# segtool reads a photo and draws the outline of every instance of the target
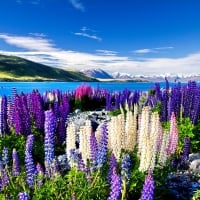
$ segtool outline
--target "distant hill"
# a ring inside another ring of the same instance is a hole
[[[85,75],[84,73],[76,71],[69,71],[57,68],[50,67],[45,65],[34,62],[21,58],[14,56],[10,56],[0,55],[0,81],[95,81],[97,80],[93,78]]]
[[[105,71],[99,68],[95,69],[84,69],[80,71],[82,72],[88,76],[95,78],[104,79],[112,79],[113,77]]]

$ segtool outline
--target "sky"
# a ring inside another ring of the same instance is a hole
[[[13,55],[21,57],[55,67],[66,69],[74,69],[79,70],[91,68],[100,68],[110,73],[116,72],[129,73],[134,75],[177,74],[200,74],[200,0],[1,0],[0,5],[0,54]]]

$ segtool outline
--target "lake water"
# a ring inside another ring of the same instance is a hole
[[[0,96],[6,95],[11,97],[12,93],[12,88],[16,88],[19,95],[22,92],[27,93],[31,92],[34,89],[38,89],[39,93],[43,93],[46,91],[50,91],[58,89],[62,91],[63,92],[68,91],[72,91],[78,87],[79,86],[83,84],[83,82],[0,82]],[[88,82],[84,84],[88,84],[94,88],[103,88],[113,92],[116,91],[122,91],[127,88],[131,90],[132,90],[146,91],[154,87],[155,84],[150,82],[146,83],[142,82]],[[165,89],[165,83],[160,83],[161,87]],[[176,83],[170,83],[170,86],[172,86]]]

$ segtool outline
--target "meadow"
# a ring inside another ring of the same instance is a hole
[[[183,86],[179,83],[170,88],[167,79],[165,88],[161,89],[159,83],[155,83],[155,87],[147,92],[135,91],[125,89],[121,92],[110,92],[105,89],[93,88],[86,84],[81,85],[71,92],[65,92],[58,90],[49,90],[42,94],[35,89],[30,93],[22,93],[18,94],[15,87],[12,92],[12,97],[0,96],[0,199],[26,200],[30,199],[67,200],[129,200],[178,199],[170,190],[167,180],[169,174],[188,171],[188,161],[190,153],[200,153],[200,88],[194,80]],[[98,110],[103,110],[109,116],[109,120],[101,123],[97,127],[93,127],[91,122],[88,118],[82,126],[76,127],[75,123],[68,119],[73,112],[76,121],[76,113]],[[189,196],[193,200],[200,199],[200,192],[198,188]],[[193,177],[199,177],[198,173],[192,172]]]

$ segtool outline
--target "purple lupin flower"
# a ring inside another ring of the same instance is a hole
[[[57,133],[58,140],[59,144],[61,144],[65,141],[66,135],[66,129],[64,119],[61,117],[60,117],[58,122]]]
[[[17,135],[22,134],[23,132],[23,125],[21,117],[22,113],[21,115],[21,106],[20,97],[18,95],[14,96],[14,98],[12,108],[13,108],[12,111],[12,124],[14,127]]]
[[[154,180],[152,174],[152,172],[151,169],[148,173],[148,174],[145,179],[145,182],[143,186],[142,193],[140,200],[153,200],[154,198],[154,193],[155,185]]]
[[[7,97],[5,96],[1,97],[0,98],[0,138],[1,136],[6,134],[8,130],[8,122],[7,117],[8,119],[7,112]]]
[[[54,141],[55,123],[55,118],[52,110],[48,110],[46,111],[45,112],[45,126],[44,124],[45,132],[44,144],[45,158],[45,164],[46,172],[48,177],[51,177],[52,174],[51,173],[52,171],[51,166],[55,157],[54,152]]]
[[[20,96],[21,112],[21,119],[23,123],[22,129],[22,133],[25,135],[29,135],[31,132],[30,114],[29,111],[27,102],[27,98],[25,94],[22,93]]]
[[[98,149],[97,139],[96,138],[94,132],[91,132],[90,139],[90,161],[92,165],[92,167],[95,167],[96,165],[96,161]]]
[[[12,165],[12,172],[13,176],[18,176],[20,173],[20,166],[18,154],[15,148],[14,147],[12,154],[12,162],[13,160]]]
[[[108,200],[118,200],[121,194],[121,180],[119,175],[117,174],[116,169],[115,167],[113,170],[113,172],[111,178],[111,184],[110,182],[111,188],[111,190],[109,195]]]
[[[101,137],[98,150],[97,155],[97,168],[101,168],[106,161],[107,154],[108,148],[107,146],[108,142],[108,134],[107,125],[104,123],[101,127],[102,131],[101,129]]]
[[[3,187],[2,178],[0,176],[0,191],[2,191]]]
[[[108,172],[107,179],[109,183],[111,182],[111,178],[113,173],[113,169],[117,167],[117,163],[115,155],[112,153],[110,157],[109,171]]]
[[[189,157],[190,149],[190,141],[189,137],[185,137],[184,140],[184,146],[183,153],[181,157],[181,162],[185,162]]]
[[[40,163],[37,163],[36,167],[37,181],[37,185],[40,186],[43,184],[44,171],[43,168]]]
[[[45,129],[44,128],[44,122],[45,118],[44,111],[44,102],[39,92],[37,91],[34,93],[32,93],[32,97],[33,111],[33,116],[35,120],[36,127],[41,130]]]
[[[28,200],[29,198],[28,197],[28,193],[26,192],[20,192],[18,195],[18,200]]]
[[[84,162],[82,158],[82,155],[80,154],[78,154],[78,170],[83,171],[87,170],[86,169],[86,167]]]
[[[109,111],[112,109],[112,95],[110,93],[106,93],[106,110]]]
[[[28,135],[26,143],[25,157],[25,161],[26,177],[26,181],[30,188],[32,188],[34,183],[35,173],[35,168],[33,159],[32,154],[33,145],[34,139],[34,135],[32,134],[30,135]]]
[[[2,189],[9,184],[10,180],[10,178],[7,171],[7,167],[4,167],[2,162],[1,161],[0,159],[0,180],[1,178],[0,183],[0,191]]]

